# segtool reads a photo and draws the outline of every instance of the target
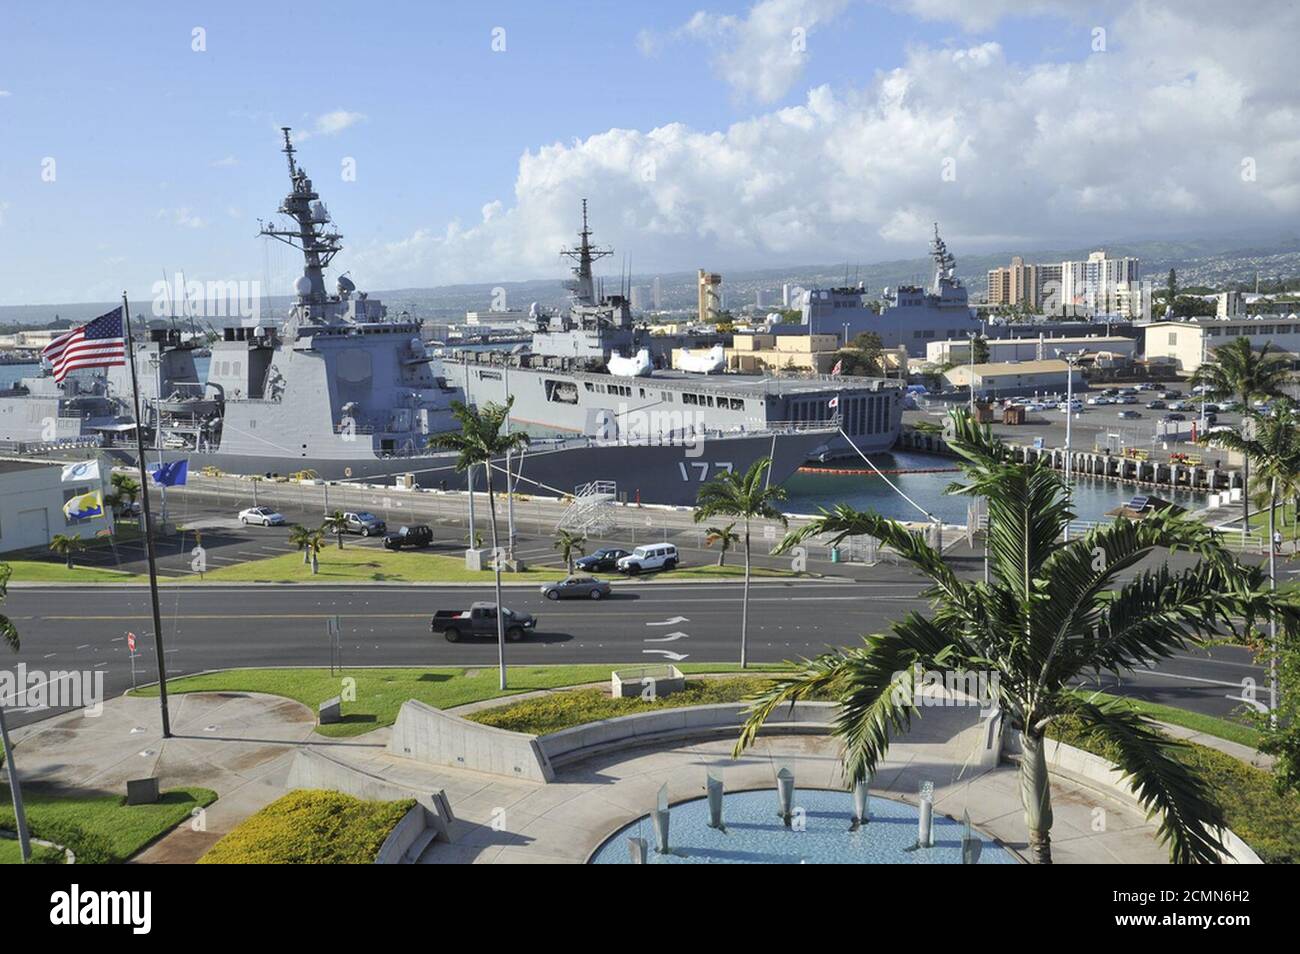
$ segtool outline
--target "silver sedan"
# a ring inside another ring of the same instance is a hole
[[[543,585],[540,590],[545,597],[551,600],[557,600],[565,598],[583,598],[597,600],[609,596],[611,592],[610,584],[594,577],[574,575],[554,583]]]

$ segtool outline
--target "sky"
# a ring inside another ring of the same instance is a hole
[[[938,220],[954,253],[1076,246],[1106,240],[1280,232],[1300,213],[1300,86],[1293,77],[1300,4],[1259,0],[1230,4],[1208,0],[765,0],[746,2],[293,3],[229,1],[220,3],[32,4],[8,9],[0,36],[0,304],[62,303],[147,295],[155,282],[183,271],[189,281],[258,281],[280,294],[296,266],[292,254],[257,237],[258,217],[271,219],[288,184],[278,127],[293,126],[299,161],[312,176],[346,242],[335,264],[362,288],[387,289],[563,276],[559,248],[573,240],[586,196],[598,242],[613,245],[638,274],[917,257]]]

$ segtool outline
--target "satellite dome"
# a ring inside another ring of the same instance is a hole
[[[310,280],[305,274],[297,278],[294,283],[294,291],[299,296],[305,296],[309,294],[311,289],[311,284]]]
[[[337,291],[340,296],[345,297],[356,289],[355,283],[345,275],[340,275],[337,280]]]

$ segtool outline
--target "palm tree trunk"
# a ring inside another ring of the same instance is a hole
[[[1246,547],[1249,531],[1250,500],[1249,495],[1249,456],[1243,456],[1243,485],[1242,489],[1243,499],[1243,529],[1242,533],[1243,553]],[[1270,549],[1272,544],[1271,537],[1269,543]]]
[[[1277,722],[1278,684],[1278,651],[1276,613],[1270,612],[1269,624],[1270,638],[1269,677],[1270,711],[1270,725],[1276,728]],[[1275,475],[1270,482],[1269,539],[1269,568],[1270,590],[1275,592],[1277,588],[1276,561],[1278,547],[1275,544],[1277,496],[1277,479]]]
[[[317,575],[319,570],[319,562],[317,552],[312,552],[310,562],[313,575]]]
[[[746,518],[744,538],[745,550],[745,569],[742,600],[741,640],[740,655],[740,667],[743,669],[747,667],[747,622],[750,580],[751,561],[750,538],[750,527],[748,518]]]
[[[498,543],[498,527],[490,462],[485,466],[493,547],[494,581],[499,661],[499,688],[504,691],[507,687],[507,680],[505,658],[505,644],[504,621],[502,611],[501,572],[502,555]]]
[[[72,570],[73,568],[73,555],[70,549],[66,556],[66,563],[67,569]]]
[[[1049,778],[1045,756],[1045,739],[1042,735],[1034,736],[1028,731],[1021,731],[1022,754],[1019,773],[1022,803],[1028,836],[1028,844],[1032,862],[1039,864],[1052,864],[1050,833],[1053,820],[1050,796]]]
[[[717,566],[720,567],[724,566],[725,560],[726,551],[725,545],[720,548],[719,555],[717,562]]]

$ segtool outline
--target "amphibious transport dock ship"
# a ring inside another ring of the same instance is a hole
[[[406,473],[424,487],[464,488],[466,478],[455,470],[455,454],[428,450],[431,437],[459,428],[451,404],[466,399],[466,391],[448,377],[421,339],[421,323],[404,315],[390,319],[382,303],[357,290],[347,276],[338,277],[335,294],[327,293],[324,272],[343,244],[306,172],[297,165],[288,128],[284,133],[291,189],[278,211],[291,221],[286,227],[264,226],[261,233],[301,250],[304,270],[295,283],[296,300],[286,320],[224,329],[224,339],[213,344],[207,381],[198,381],[191,348],[171,332],[154,332],[150,341],[134,343],[150,459],[190,458],[192,469],[208,465],[236,474],[287,474],[310,469],[323,478],[381,481]],[[822,419],[731,432],[692,420],[678,428],[637,434],[627,431],[539,441],[509,462],[512,485],[522,492],[565,496],[597,482],[625,499],[674,504],[693,504],[701,482],[724,470],[743,469],[767,455],[774,459],[771,480],[781,482],[826,441],[831,430]],[[114,367],[97,398],[129,407],[128,371]],[[97,438],[116,459],[134,461],[133,447]],[[106,404],[96,407],[96,419],[120,428],[122,419]],[[469,400],[501,400],[505,392],[500,387],[469,395]],[[493,468],[503,483],[505,460]]]
[[[597,295],[591,265],[612,251],[591,245],[585,200],[578,246],[561,252],[574,261],[570,309],[562,317],[530,312],[534,327],[530,349],[519,354],[499,351],[453,351],[445,370],[475,401],[502,400],[507,393],[515,396],[514,421],[539,432],[656,439],[692,429],[705,433],[734,435],[817,425],[831,428],[824,442],[813,449],[809,459],[826,459],[889,450],[898,438],[903,407],[903,386],[896,380],[827,375],[782,376],[666,370],[672,349],[695,343],[689,336],[656,336],[635,325],[626,295]],[[720,372],[722,348],[698,349],[697,365]]]

